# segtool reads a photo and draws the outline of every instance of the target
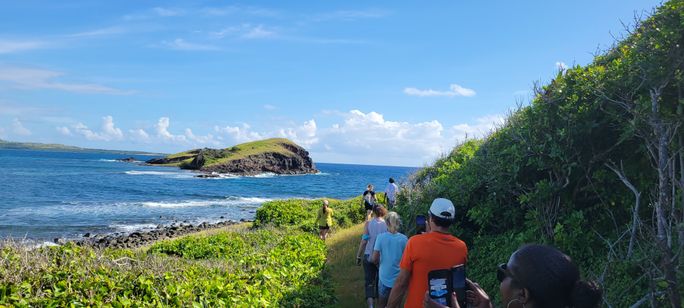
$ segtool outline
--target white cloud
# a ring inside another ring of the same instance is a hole
[[[73,135],[71,131],[68,127],[60,126],[61,127],[56,127],[56,130],[61,134],[67,136],[71,136]]]
[[[555,63],[555,67],[559,70],[561,70],[563,71],[568,69],[568,65],[566,63],[559,61]]]
[[[305,147],[309,147],[318,142],[319,140],[316,134],[317,132],[317,125],[314,119],[304,122],[304,124],[295,128],[282,128],[278,130],[277,135],[281,137],[287,138]]]
[[[319,161],[389,165],[405,165],[418,166],[422,164],[431,162],[440,155],[448,152],[457,144],[468,138],[484,137],[504,120],[501,116],[495,115],[482,117],[471,123],[465,123],[446,127],[438,120],[419,122],[393,121],[386,119],[384,115],[373,111],[367,113],[356,109],[345,113],[329,114],[343,118],[340,123],[333,124],[327,128],[319,128],[317,135],[319,142],[310,149],[313,157]]]
[[[108,36],[120,34],[124,33],[127,31],[124,27],[118,26],[111,26],[113,27],[108,27],[87,31],[72,34],[67,37],[80,38],[95,37]]]
[[[263,107],[265,110],[272,111],[277,109],[277,107],[273,105],[269,104],[265,104],[264,106],[263,104]]]
[[[353,21],[361,19],[368,19],[381,18],[386,16],[390,14],[390,12],[384,10],[374,9],[369,9],[365,10],[341,10],[328,13],[320,14],[313,17],[313,21],[333,21],[337,20],[346,21]]]
[[[121,129],[115,127],[112,116],[104,116],[103,119],[102,128],[103,132],[101,133],[105,136],[109,136],[112,139],[116,139],[118,140],[123,139],[123,134],[121,130]]]
[[[215,126],[214,130],[218,133],[228,136],[232,141],[236,143],[240,143],[262,139],[266,138],[259,133],[251,131],[251,127],[247,124],[242,124],[242,126],[240,127],[227,126],[223,127]]]
[[[281,14],[277,11],[269,9],[257,7],[229,6],[225,7],[210,7],[202,8],[199,12],[205,15],[212,16],[223,16],[232,14],[260,16],[263,17],[275,17]]]
[[[46,47],[47,45],[46,43],[37,41],[18,41],[0,40],[0,54],[14,53],[24,51],[38,49]]]
[[[242,35],[243,38],[252,39],[266,38],[270,37],[275,36],[276,32],[273,30],[269,30],[264,27],[265,26],[259,25],[250,29],[249,30],[249,31]]]
[[[488,116],[480,117],[473,123],[466,123],[455,125],[451,128],[454,140],[458,142],[466,139],[467,138],[480,138],[485,136],[489,134],[490,132],[503,125],[505,121],[504,117],[497,115],[490,115]]]
[[[236,26],[227,27],[217,31],[211,33],[212,36],[219,39],[226,37],[232,37],[246,39],[257,39],[274,38],[278,35],[276,29],[272,28],[262,25],[254,25],[247,23],[243,23],[242,25]]]
[[[180,142],[186,142],[187,138],[183,135],[175,135],[169,132],[170,120],[168,117],[163,117],[158,120],[157,126],[155,126],[158,137],[165,141]]]
[[[184,10],[169,8],[156,7],[152,9],[154,13],[158,15],[163,17],[167,17],[180,16],[184,14]]]
[[[477,95],[475,91],[471,89],[465,88],[457,84],[450,84],[450,91],[441,91],[430,89],[423,90],[412,87],[408,87],[404,89],[404,93],[408,95],[415,96],[429,97],[432,96],[448,96],[446,97],[462,96],[469,97]]]
[[[125,95],[134,93],[132,91],[126,91],[100,85],[94,84],[66,83],[55,81],[58,77],[65,75],[63,73],[49,70],[27,68],[5,67],[0,67],[0,81],[8,82],[18,88],[25,89],[47,89],[60,90],[69,92],[86,93],[95,93]]]
[[[78,123],[72,126],[73,132],[74,132],[83,136],[87,139],[93,141],[102,141],[123,140],[124,136],[120,128],[115,127],[112,116],[106,116],[102,118],[101,132],[95,132],[90,129],[83,123]]]
[[[145,130],[141,129],[134,129],[130,130],[129,131],[129,135],[133,140],[138,141],[146,142],[150,140],[150,136],[149,135]]]
[[[201,145],[210,144],[217,146],[219,145],[219,143],[212,134],[208,134],[204,136],[198,136],[194,134],[190,128],[186,128],[185,131],[185,136],[189,142],[197,144],[203,144]]]
[[[194,43],[188,42],[180,38],[178,38],[173,41],[169,42],[163,40],[162,45],[172,49],[178,50],[191,51],[213,51],[220,50],[220,48],[216,46],[204,44]]]
[[[32,132],[24,126],[18,118],[14,118],[12,122],[12,130],[13,134],[21,136],[28,136],[32,134]]]
[[[337,156],[346,155],[348,160],[355,156],[363,155],[374,163],[383,164],[382,160],[392,156],[391,160],[425,160],[439,152],[439,147],[444,141],[442,124],[437,121],[415,123],[392,121],[386,120],[383,115],[376,112],[365,113],[356,109],[344,114],[344,122],[333,126],[322,138],[329,146],[337,151]],[[390,164],[388,160],[385,164]]]

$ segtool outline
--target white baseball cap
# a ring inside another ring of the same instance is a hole
[[[453,220],[455,217],[455,209],[453,204],[450,200],[443,198],[436,198],[432,203],[429,212],[433,215],[444,219]]]

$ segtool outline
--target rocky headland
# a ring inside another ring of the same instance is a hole
[[[204,173],[198,177],[211,177],[216,174],[255,175],[264,173],[285,174],[309,174],[318,172],[308,152],[303,148],[290,140],[282,138],[274,138],[240,144],[229,148],[221,149],[212,149],[208,148],[196,149],[171,155],[161,158],[148,160],[146,163],[150,165],[167,166],[176,166],[183,169],[196,170]]]

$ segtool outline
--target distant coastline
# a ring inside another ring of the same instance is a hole
[[[8,141],[0,139],[0,149],[28,150],[47,151],[73,152],[90,153],[100,153],[111,154],[132,155],[159,156],[167,155],[163,153],[156,153],[140,151],[94,149],[58,144],[35,143],[27,142],[18,142]]]

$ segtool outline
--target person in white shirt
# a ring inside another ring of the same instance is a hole
[[[394,179],[390,177],[389,179],[389,183],[386,188],[385,191],[385,199],[387,206],[389,210],[392,210],[393,208],[396,204],[396,198],[399,191],[398,187],[395,183]]]

